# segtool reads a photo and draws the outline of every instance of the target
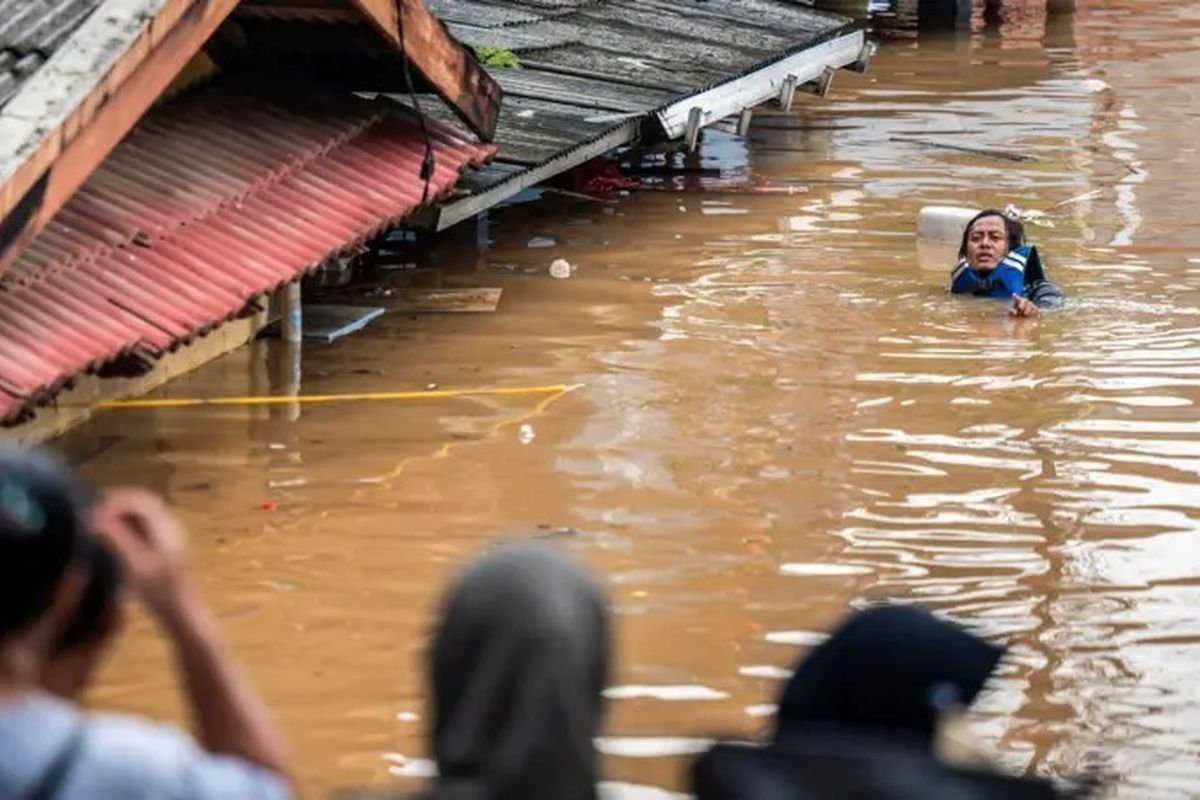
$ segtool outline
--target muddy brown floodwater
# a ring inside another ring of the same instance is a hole
[[[1100,767],[1127,797],[1200,793],[1200,159],[1200,4],[1085,0],[1074,18],[1014,17],[966,35],[889,39],[865,77],[840,74],[828,99],[759,119],[747,143],[711,134],[705,163],[794,193],[639,192],[608,205],[549,198],[493,214],[490,249],[480,255],[470,234],[439,247],[433,262],[505,291],[497,314],[385,319],[356,337],[305,349],[301,390],[316,393],[494,385],[585,384],[566,396],[106,412],[62,442],[94,480],[145,483],[166,493],[190,523],[195,562],[234,642],[289,733],[306,789],[317,798],[338,787],[410,782],[425,769],[422,654],[438,594],[457,563],[498,539],[552,533],[609,579],[618,620],[619,653],[604,749],[608,777],[640,798],[683,789],[687,757],[713,733],[750,734],[769,721],[770,703],[789,664],[850,606],[876,596],[903,597],[940,610],[1011,644],[1011,659],[979,708],[981,734],[1009,765],[1055,776]],[[1035,323],[1010,321],[1001,304],[947,296],[944,273],[922,272],[915,263],[914,219],[922,204],[1005,204],[1046,212],[1053,225],[1031,229],[1072,305]],[[145,620],[136,618],[91,698],[94,705],[183,718],[164,650]],[[279,346],[259,342],[166,387],[167,396],[266,393],[289,386]],[[911,137],[1024,154],[1035,161],[998,160],[901,141]],[[580,265],[571,280],[549,279],[544,268],[558,256]]]

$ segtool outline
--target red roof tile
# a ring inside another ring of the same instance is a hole
[[[0,279],[0,421],[13,422],[34,405],[48,401],[75,377],[129,355],[149,360],[243,312],[254,298],[296,278],[335,253],[370,237],[420,206],[424,187],[419,175],[425,144],[416,119],[400,108],[351,98],[307,102],[302,108],[245,96],[223,89],[211,89],[148,114]],[[464,168],[484,162],[495,150],[429,121],[436,166],[430,185],[430,201],[453,186]]]

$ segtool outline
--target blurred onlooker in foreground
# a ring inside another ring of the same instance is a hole
[[[85,577],[74,612],[55,637],[50,651],[42,664],[40,683],[44,689],[67,700],[77,699],[91,682],[108,646],[112,643],[124,620],[123,576],[116,556],[104,542],[93,536],[85,536],[80,540],[77,552],[77,565]]]
[[[380,800],[407,796],[426,800],[596,800],[600,766],[593,739],[600,731],[609,665],[610,635],[606,598],[598,583],[580,566],[548,543],[504,544],[469,563],[444,595],[428,662],[432,704],[428,746],[436,763],[436,778],[414,795],[392,789],[347,789],[337,793],[338,800]]]
[[[609,636],[607,609],[602,590],[583,569],[548,545],[515,544],[499,547],[471,564],[447,593],[431,654],[433,714],[431,742],[439,774],[424,796],[436,800],[483,798],[490,800],[594,800],[599,759],[593,741],[602,723],[602,694],[608,674]]]
[[[835,725],[905,740],[918,747],[932,748],[942,714],[971,705],[1000,660],[1003,650],[920,608],[894,605],[875,607],[851,615],[824,642],[804,658],[784,688],[776,720],[775,742],[785,744],[794,737],[803,737],[813,725]]]
[[[1042,799],[1069,796],[1046,781],[1012,776],[982,766],[953,764],[938,756],[949,751],[971,751],[971,742],[948,741],[947,732],[975,699],[999,661],[1003,650],[925,611],[909,606],[879,606],[853,614],[803,660],[781,694],[774,738],[765,747],[733,743],[719,744],[698,760],[692,773],[697,800],[877,800]]]
[[[42,451],[0,447],[0,798],[19,800],[247,798],[287,798],[292,794],[280,737],[264,707],[222,640],[215,620],[184,567],[184,532],[158,497],[135,490],[112,491],[97,499],[56,459]],[[120,623],[118,587],[122,573],[173,645],[199,732],[200,747],[178,730],[124,715],[84,715],[70,699],[85,688]]]

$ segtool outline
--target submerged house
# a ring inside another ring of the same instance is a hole
[[[495,136],[499,154],[484,170],[466,173],[454,198],[440,205],[433,223],[438,231],[471,217],[525,189],[619,146],[680,139],[693,148],[702,129],[716,124],[745,132],[752,108],[772,100],[788,109],[797,91],[825,94],[837,69],[864,71],[875,48],[849,18],[816,10],[795,0],[496,0],[429,0],[429,5],[457,39],[476,47],[499,48],[514,55],[518,66],[488,68],[505,93]]]
[[[219,0],[73,0],[27,3],[17,0],[0,21],[0,423],[20,422],[82,377],[92,387],[76,400],[104,397],[120,377],[124,392],[141,391],[252,336],[261,320],[265,296],[348,248],[354,247],[453,186],[462,170],[488,160],[500,99],[500,89],[418,0],[281,3]],[[386,99],[365,100],[353,93],[364,88],[403,91],[413,81],[440,96],[462,125],[457,132]],[[277,50],[304,64],[302,70],[271,70],[245,56],[257,44],[242,26],[271,34]],[[249,319],[231,340],[191,350],[185,346],[231,320]],[[312,39],[326,44],[310,54]]]
[[[771,100],[787,107],[798,89],[824,93],[836,68],[864,69],[872,48],[847,20],[785,0],[426,0],[203,0],[0,0],[0,421],[15,438],[44,438],[81,419],[98,399],[139,394],[246,341],[262,327],[268,297],[336,255],[354,250],[421,208],[423,223],[439,231],[606,151],[628,144],[681,139],[693,147],[703,127],[721,124],[745,129],[750,108]],[[483,68],[472,50],[487,47],[512,55],[517,65]]]

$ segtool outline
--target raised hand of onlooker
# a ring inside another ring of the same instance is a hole
[[[109,543],[122,562],[132,586],[151,612],[164,621],[171,622],[186,599],[189,579],[186,570],[186,544],[182,525],[159,497],[147,491],[136,489],[116,489],[106,493],[93,512],[93,528],[99,536]]]

